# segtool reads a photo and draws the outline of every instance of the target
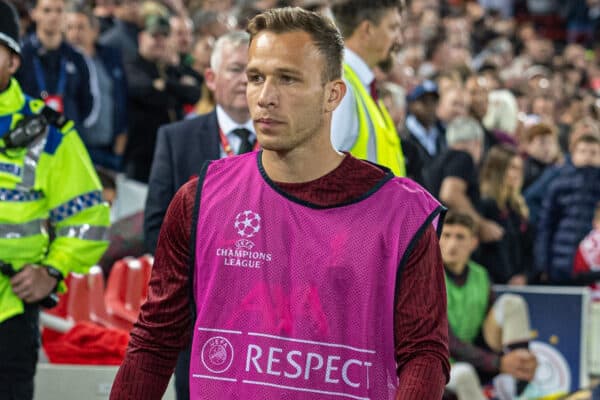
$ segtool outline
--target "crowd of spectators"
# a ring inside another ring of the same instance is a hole
[[[493,283],[526,284],[585,284],[599,278],[598,235],[600,188],[600,0],[509,0],[407,0],[402,19],[402,43],[390,60],[376,68],[379,98],[384,101],[400,135],[406,158],[410,160],[409,175],[433,193],[447,208],[467,213],[473,218],[480,245],[472,258],[486,269]],[[16,77],[27,94],[43,99],[73,120],[108,189],[112,176],[118,173],[143,184],[148,183],[160,126],[214,110],[214,94],[206,84],[205,74],[216,39],[230,31],[243,30],[248,19],[262,10],[283,6],[299,6],[331,15],[332,0],[28,0],[14,2],[21,15],[23,61]],[[128,237],[142,234],[140,229]]]

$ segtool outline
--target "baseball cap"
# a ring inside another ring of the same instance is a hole
[[[434,94],[439,97],[438,88],[435,82],[430,80],[426,80],[417,86],[408,94],[406,98],[408,102],[416,101],[421,97],[426,94]]]
[[[159,15],[153,14],[146,17],[144,26],[144,30],[149,33],[155,35],[153,34],[158,34],[169,35],[170,31],[170,25],[169,21],[166,17]]]
[[[18,54],[22,53],[19,43],[19,19],[16,11],[12,5],[4,0],[0,0],[0,43],[6,46],[11,50]]]

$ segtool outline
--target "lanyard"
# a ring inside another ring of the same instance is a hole
[[[228,157],[236,156],[232,149],[228,139],[227,138],[227,137],[223,132],[221,128],[219,128],[219,132],[221,144],[223,149],[227,156]],[[257,141],[256,139],[253,147],[253,151],[254,151],[258,150],[259,146]]]
[[[35,73],[38,86],[41,94],[42,100],[49,96],[49,92],[46,84],[44,72],[39,57],[34,56],[33,60]],[[60,64],[60,68],[58,81],[56,87],[55,95],[62,96],[64,95],[66,84],[66,60],[61,56]]]

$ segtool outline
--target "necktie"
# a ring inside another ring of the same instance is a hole
[[[237,154],[241,154],[249,152],[253,150],[253,144],[250,142],[249,138],[251,134],[251,133],[248,129],[244,128],[237,128],[232,131],[232,133],[239,137],[241,139],[241,143]]]
[[[371,96],[375,102],[376,104],[378,101],[378,97],[377,90],[376,81],[377,80],[373,79],[370,84],[370,92]]]

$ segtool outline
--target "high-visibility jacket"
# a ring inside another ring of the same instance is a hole
[[[12,264],[14,269],[18,271],[28,264],[53,266],[66,276],[70,271],[84,273],[97,262],[108,246],[106,231],[110,222],[108,205],[102,201],[100,182],[83,144],[70,121],[60,127],[48,126],[45,133],[24,148],[7,148],[3,138],[23,117],[41,112],[44,102],[26,97],[15,79],[11,79],[9,86],[0,96],[0,260]],[[8,278],[0,274],[0,322],[23,312],[23,303],[13,292]],[[49,240],[49,231],[53,233],[53,241]],[[65,289],[61,283],[59,290]]]
[[[390,168],[395,175],[401,177],[406,176],[406,171],[405,162],[400,140],[393,122],[385,106],[380,99],[378,105],[364,87],[357,75],[348,64],[344,64],[344,76],[350,85],[352,89],[356,99],[359,127],[357,139],[350,151],[356,158],[368,159],[369,123],[371,123],[375,134],[376,151],[377,163]]]

